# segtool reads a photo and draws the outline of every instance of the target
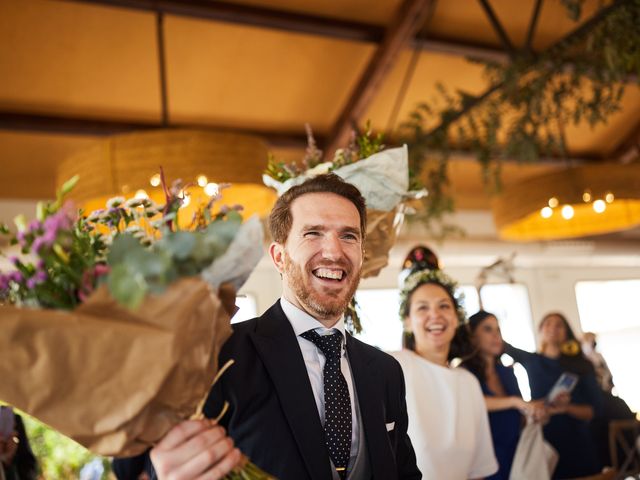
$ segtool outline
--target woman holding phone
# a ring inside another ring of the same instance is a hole
[[[589,428],[589,424],[593,417],[600,412],[602,405],[601,393],[595,378],[593,366],[582,353],[578,342],[564,315],[554,312],[544,316],[539,326],[541,343],[539,352],[532,353],[521,350],[505,343],[505,352],[524,367],[528,373],[532,399],[536,400],[543,399],[548,403],[548,410],[551,415],[549,422],[544,426],[544,438],[558,451],[559,459],[553,478],[564,479],[596,474],[600,472],[602,467]],[[574,390],[553,388],[564,372],[578,377]],[[553,398],[547,397],[554,390]]]

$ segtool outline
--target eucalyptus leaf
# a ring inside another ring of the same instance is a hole
[[[127,255],[136,250],[144,250],[139,241],[130,234],[120,234],[115,237],[107,257],[107,261],[109,265],[116,265],[120,263],[123,263]]]
[[[111,269],[108,281],[108,287],[111,294],[119,303],[131,309],[137,308],[143,301],[148,289],[147,284],[142,273],[131,268],[125,264],[119,264]]]
[[[158,243],[162,248],[167,250],[172,256],[178,260],[183,260],[190,256],[197,242],[196,237],[199,233],[198,232],[182,231],[167,233]]]

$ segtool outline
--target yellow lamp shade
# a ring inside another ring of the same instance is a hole
[[[168,183],[178,179],[190,185],[187,189],[191,202],[180,211],[181,224],[192,218],[197,205],[208,202],[209,198],[201,184],[208,183],[231,183],[231,187],[221,190],[222,198],[216,205],[243,204],[245,218],[254,213],[264,216],[269,212],[276,198],[276,193],[262,184],[261,176],[266,164],[267,148],[261,139],[254,136],[221,132],[190,130],[155,130],[114,136],[98,142],[88,149],[79,152],[63,161],[57,171],[57,187],[76,174],[80,180],[70,196],[87,211],[104,208],[107,199],[116,196],[132,197],[142,189],[152,200],[164,205],[164,194],[157,175],[161,166]]]
[[[529,241],[574,238],[608,233],[627,229],[640,225],[640,164],[600,164],[567,169],[536,177],[506,188],[493,200],[493,211],[495,223],[502,239],[514,241]],[[590,192],[589,201],[585,201],[584,191]],[[605,199],[608,193],[612,201],[608,204]]]

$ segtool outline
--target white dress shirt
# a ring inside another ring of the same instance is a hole
[[[325,357],[313,342],[299,336],[309,330],[314,330],[320,335],[332,334],[334,329],[341,332],[345,341],[342,346],[341,365],[341,371],[346,381],[351,401],[352,421],[352,436],[349,465],[353,465],[358,454],[359,438],[359,427],[357,419],[353,381],[346,350],[346,335],[344,317],[339,320],[332,329],[325,328],[320,322],[282,297],[280,301],[283,311],[290,322],[296,335],[303,357],[313,392],[321,422],[324,427],[325,420],[323,370],[325,363]]]

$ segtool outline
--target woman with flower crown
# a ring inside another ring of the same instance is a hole
[[[590,421],[602,409],[602,397],[595,376],[593,366],[582,353],[578,342],[565,316],[560,313],[554,312],[544,316],[539,326],[541,344],[539,353],[532,353],[521,350],[505,343],[505,352],[524,366],[529,377],[532,400],[545,399],[561,375],[566,372],[578,376],[578,382],[571,393],[563,393],[551,400],[548,411],[551,415],[549,422],[543,428],[545,438],[558,452],[559,460],[553,475],[554,479],[563,479],[598,474],[602,468],[589,428]]]
[[[496,472],[498,467],[494,454],[487,413],[480,385],[474,376],[465,369],[451,367],[449,363],[455,354],[457,326],[465,322],[465,314],[455,294],[457,284],[438,269],[417,270],[408,276],[401,291],[401,304],[400,313],[405,325],[404,350],[392,354],[401,364],[406,379],[406,396],[409,418],[409,434],[416,453],[418,466],[425,479],[442,479],[461,480],[483,478]]]

